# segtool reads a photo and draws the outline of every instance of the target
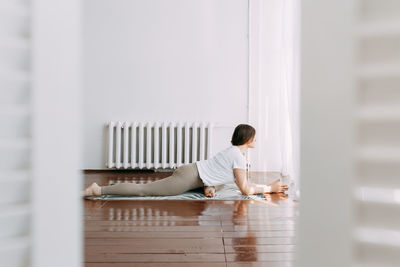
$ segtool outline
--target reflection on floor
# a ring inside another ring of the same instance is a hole
[[[179,200],[158,201],[154,200],[146,201],[139,200],[131,201],[84,201],[85,245],[85,267],[91,267],[160,266],[219,266],[256,266],[285,267],[293,266],[295,246],[295,222],[298,211],[298,204],[283,195],[271,194],[264,200],[216,201],[195,201]],[[132,182],[141,183],[166,177],[169,173],[125,173],[96,172],[85,174],[85,185],[96,182],[102,185],[107,185],[111,182]],[[271,182],[271,177],[255,173],[250,179],[259,182]]]

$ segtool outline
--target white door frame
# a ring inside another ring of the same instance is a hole
[[[31,32],[32,36],[32,61],[33,137],[32,162],[33,177],[32,266],[41,267],[78,267],[82,265],[82,242],[81,203],[80,195],[81,187],[80,164],[81,146],[80,141],[82,132],[80,127],[81,109],[80,103],[81,97],[81,1],[77,0],[60,1],[48,0],[32,0],[33,11]]]
[[[308,0],[302,0],[301,43],[301,89],[301,180],[300,185],[301,195],[299,224],[298,261],[300,267],[342,267],[351,266],[352,244],[353,203],[352,199],[353,181],[353,110],[355,90],[354,83],[354,36],[353,32],[354,18],[354,1],[344,0],[333,1],[329,0],[318,1]]]

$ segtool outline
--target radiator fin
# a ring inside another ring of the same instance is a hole
[[[115,122],[108,123],[108,140],[107,167],[121,169],[172,169],[180,166],[209,158],[211,151],[212,124],[204,122],[161,122]]]

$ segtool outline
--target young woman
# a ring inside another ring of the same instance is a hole
[[[92,183],[84,192],[84,196],[115,195],[156,196],[162,196],[175,195],[197,188],[204,187],[205,196],[214,196],[215,190],[215,186],[226,184],[235,181],[243,195],[248,195],[266,193],[284,192],[288,189],[287,185],[279,185],[279,179],[268,185],[250,183],[247,179],[246,174],[246,161],[244,155],[248,148],[254,148],[256,130],[251,125],[241,124],[235,128],[231,141],[232,145],[209,159],[181,166],[176,169],[171,176],[151,183],[143,184],[138,184],[124,183],[108,186],[99,187],[96,183]]]

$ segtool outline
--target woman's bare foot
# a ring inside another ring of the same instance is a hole
[[[97,196],[101,195],[101,188],[97,183],[93,183],[87,187],[84,191],[84,193],[83,191],[84,197],[91,196]]]
[[[204,195],[207,197],[214,197],[215,195],[215,187],[213,186],[204,186]]]

